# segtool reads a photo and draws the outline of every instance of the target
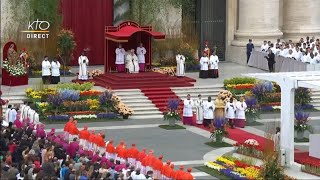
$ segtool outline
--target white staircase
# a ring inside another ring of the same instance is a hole
[[[114,90],[114,93],[121,98],[121,101],[129,107],[133,109],[134,110],[134,114],[129,118],[134,119],[152,119],[156,118],[159,119],[163,118],[163,114],[158,109],[139,89],[130,89],[126,90]]]
[[[312,92],[312,97],[311,95],[312,99],[312,100],[310,104],[314,106],[314,108],[320,110],[320,90],[315,90],[315,88]]]
[[[190,94],[191,98],[194,99],[198,98],[198,95],[201,94],[203,100],[207,100],[208,97],[211,96],[212,100],[215,100],[219,91],[222,90],[224,90],[223,85],[224,84],[218,84],[214,85],[203,86],[189,87],[181,87],[171,88],[173,92],[175,92],[178,97],[179,95],[180,99],[186,99],[187,95]]]
[[[24,91],[22,92],[15,92],[8,94],[6,93],[2,94],[1,98],[5,100],[9,100],[9,104],[17,106],[19,106],[24,103],[27,99],[26,95],[25,97],[25,93]],[[3,106],[2,105],[3,113],[7,110],[7,108],[8,104]]]

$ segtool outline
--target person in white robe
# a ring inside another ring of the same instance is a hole
[[[207,55],[207,52],[205,51],[204,50],[203,55],[200,59],[200,64],[201,68],[200,69],[199,78],[204,78],[204,79],[208,78],[208,73],[209,59]]]
[[[52,76],[51,81],[52,84],[58,84],[60,81],[60,66],[61,66],[59,61],[56,60],[58,59],[54,59],[51,63]]]
[[[204,127],[209,128],[210,124],[212,124],[212,122],[214,119],[214,115],[215,105],[210,96],[208,97],[208,101],[204,102],[204,118],[203,123]]]
[[[280,49],[280,50],[278,54],[279,56],[286,57],[287,53],[287,52],[281,44]]]
[[[42,62],[42,78],[43,84],[48,84],[50,83],[50,79],[51,71],[50,73],[51,63],[49,61],[48,56],[45,56],[43,61]]]
[[[273,137],[274,145],[274,151],[278,152],[280,149],[280,127],[276,127],[276,132]]]
[[[183,124],[192,125],[192,123],[193,113],[192,108],[194,105],[193,100],[192,102],[191,97],[189,93],[187,96],[187,99],[184,100],[183,116]]]
[[[317,64],[318,62],[317,63],[317,58],[315,57],[313,53],[311,53],[310,56],[310,64]]]
[[[185,75],[185,57],[183,55],[179,54],[177,55],[176,56],[176,60],[177,64],[176,71],[176,76],[179,77],[184,77]]]
[[[116,61],[115,61],[117,72],[125,72],[125,55],[126,53],[124,47],[123,49],[121,44],[119,44],[118,49],[117,47],[115,51],[116,55]]]
[[[135,49],[131,49],[129,54],[127,55],[126,60],[126,68],[128,69],[129,73],[137,73],[139,72],[139,68],[138,57],[135,55],[134,50]]]
[[[78,59],[79,68],[79,72],[78,79],[81,80],[87,80],[88,78],[87,65],[88,67],[89,61],[87,57],[83,51],[81,55]]]
[[[267,43],[266,39],[261,46],[261,49],[260,47],[261,52],[266,52],[268,50],[269,46]]]
[[[245,116],[245,112],[247,108],[247,106],[243,96],[241,96],[240,99],[240,101],[238,101],[234,104],[236,104],[236,117],[235,126],[242,128],[246,127],[245,126],[246,117]]]
[[[230,97],[230,101],[226,103],[225,108],[226,115],[226,119],[228,119],[230,127],[233,129],[234,129],[234,125],[235,115],[236,108],[235,104],[232,97],[231,99]]]
[[[209,70],[208,72],[209,78],[218,78],[219,76],[218,69],[219,59],[217,55],[216,56],[216,51],[213,51],[213,53],[210,57],[209,62]]]
[[[12,105],[8,105],[7,109],[5,113],[4,120],[5,121],[8,123],[9,123],[10,116],[10,112],[12,108]]]
[[[9,122],[13,123],[14,123],[14,122],[17,118],[17,112],[15,107],[12,107],[9,113],[9,121],[7,122],[11,123]]]
[[[140,72],[144,72],[145,70],[145,58],[146,50],[143,46],[143,42],[142,44],[141,42],[139,47],[137,47],[136,51],[139,62],[139,68]]]
[[[290,49],[288,55],[287,53],[286,58],[295,59],[294,56],[293,51],[294,50]]]
[[[202,97],[199,93],[198,97],[197,101],[196,99],[194,103],[196,107],[196,124],[200,125],[203,124],[204,115],[202,114],[204,114],[203,110],[204,102],[202,99]]]

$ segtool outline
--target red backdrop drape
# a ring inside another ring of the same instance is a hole
[[[73,56],[74,58],[71,62],[72,65],[77,65],[77,61],[78,57],[85,48],[89,48],[90,50],[87,54],[89,61],[89,65],[100,65],[104,64],[104,52],[105,30],[105,26],[111,26],[113,22],[113,0],[61,0],[61,8],[63,19],[63,26],[67,29],[71,29],[74,33],[77,44],[77,48]]]

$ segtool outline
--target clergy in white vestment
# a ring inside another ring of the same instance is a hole
[[[117,72],[125,72],[125,55],[126,53],[124,47],[123,49],[121,44],[120,43],[118,49],[117,47],[115,51],[116,55],[116,59],[115,64],[116,64]]]
[[[240,101],[238,101],[234,104],[236,104],[236,119],[235,124],[237,127],[244,128],[245,126],[246,117],[245,116],[245,111],[247,108],[246,101],[245,103],[244,98],[242,95],[240,98]]]
[[[206,79],[207,77],[208,79],[208,73],[209,59],[207,55],[207,52],[205,51],[204,50],[203,55],[200,59],[200,67],[201,65],[200,70],[199,77],[202,78]]]
[[[88,78],[87,65],[88,67],[89,61],[87,57],[83,51],[81,55],[78,59],[79,68],[79,72],[78,79],[81,80],[87,80]]]
[[[287,53],[286,49],[284,49],[284,48],[281,44],[280,48],[280,52],[279,50],[278,53],[279,51],[278,56],[286,57]]]
[[[201,95],[199,93],[198,97],[197,101],[196,99],[194,103],[196,107],[196,123],[199,125],[203,124],[204,114],[203,110],[204,102]]]
[[[177,55],[176,56],[176,60],[177,64],[176,71],[176,76],[179,77],[184,77],[185,75],[185,57],[183,55],[179,54]]]
[[[8,105],[7,109],[5,113],[4,120],[5,121],[8,123],[9,123],[10,116],[9,115],[12,108],[12,105]]]
[[[183,116],[183,124],[192,125],[193,113],[192,108],[194,105],[193,100],[192,102],[191,98],[189,93],[187,96],[187,99],[184,100]]]
[[[317,64],[318,62],[317,63],[317,58],[315,57],[313,53],[311,53],[310,56],[310,64]]]
[[[50,79],[51,71],[50,73],[51,63],[49,61],[48,56],[45,56],[43,61],[42,62],[42,78],[43,84],[48,84],[50,83]]]
[[[232,97],[231,97],[229,102],[226,103],[225,108],[226,116],[226,120],[227,118],[232,129],[234,129],[234,125],[235,115],[236,107]]]
[[[142,44],[141,42],[139,47],[137,47],[136,51],[139,62],[139,68],[140,72],[144,72],[145,70],[145,58],[146,50],[143,46],[143,42]]]
[[[16,121],[17,116],[17,112],[15,108],[16,107],[12,107],[10,111],[9,112],[9,121],[7,122],[11,123],[9,122],[14,123],[15,119]]]
[[[60,81],[60,66],[61,66],[59,61],[56,60],[58,59],[54,59],[51,63],[51,68],[52,72],[51,83],[54,84],[58,84]]]
[[[216,56],[216,51],[213,51],[213,53],[210,57],[209,62],[209,70],[208,72],[209,78],[218,78],[219,76],[218,69],[219,59],[217,55]]]
[[[135,55],[134,50],[135,49],[131,49],[129,54],[126,57],[126,68],[128,69],[129,73],[137,73],[139,72],[139,68],[138,57]]]
[[[204,118],[203,123],[204,127],[207,127],[208,128],[210,124],[211,124],[214,119],[214,115],[215,105],[210,96],[209,95],[207,103],[206,101],[205,103],[204,101]]]
[[[261,52],[266,52],[268,50],[269,46],[267,43],[266,39],[261,46]]]

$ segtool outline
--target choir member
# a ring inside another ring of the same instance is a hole
[[[209,127],[209,126],[214,118],[214,114],[215,106],[212,100],[211,99],[210,95],[207,102],[204,102],[204,119],[203,123],[204,127]]]
[[[139,47],[137,47],[136,51],[138,58],[139,64],[139,68],[140,72],[144,72],[145,70],[145,58],[146,50],[143,46],[143,42],[142,44],[141,42]]]
[[[226,103],[225,107],[226,115],[226,119],[228,119],[229,123],[229,124],[233,130],[234,128],[235,113],[236,109],[234,101],[233,103],[233,98],[231,97],[229,102]]]
[[[207,52],[205,51],[204,50],[203,55],[200,59],[200,64],[201,66],[199,76],[201,78],[207,78],[208,76],[208,69],[209,59],[207,55]]]
[[[116,67],[118,72],[124,72],[125,70],[125,53],[126,53],[124,49],[120,43],[118,49],[117,47],[115,51],[116,55],[116,63],[115,61]]]
[[[188,98],[184,100],[183,116],[183,124],[192,125],[192,123],[193,113],[192,108],[194,104],[192,100],[191,99],[190,94],[188,94],[187,97]]]
[[[218,78],[219,76],[218,71],[218,67],[219,59],[217,55],[216,56],[216,52],[215,50],[211,56],[210,55],[209,64],[209,78]]]
[[[49,61],[48,56],[45,56],[43,61],[42,62],[42,78],[43,84],[49,84],[50,80],[51,71],[50,73],[51,63]]]
[[[237,127],[244,128],[246,119],[245,114],[245,112],[247,108],[246,101],[245,103],[244,98],[242,95],[240,98],[240,101],[236,102],[236,122],[235,124]]]
[[[60,66],[61,66],[59,62],[60,61],[57,61],[56,57],[51,63],[51,69],[52,73],[51,82],[53,84],[58,84],[60,81]]]

